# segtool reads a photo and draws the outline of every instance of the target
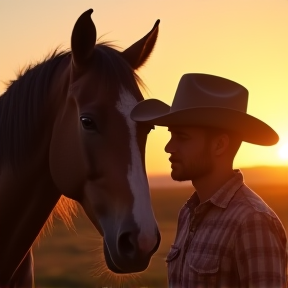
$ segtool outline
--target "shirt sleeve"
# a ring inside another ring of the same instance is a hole
[[[285,232],[279,220],[265,213],[255,212],[248,215],[237,231],[236,239],[235,254],[240,282],[240,287],[267,288],[280,288],[287,287],[287,260],[286,239]]]

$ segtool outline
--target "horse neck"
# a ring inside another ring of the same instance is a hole
[[[0,287],[2,282],[9,280],[17,267],[31,247],[33,243],[60,197],[59,193],[53,184],[47,173],[43,173],[35,174],[34,178],[24,172],[22,176],[17,179],[17,175],[15,175],[9,171],[2,171],[0,182],[0,229],[1,233],[0,242]],[[27,175],[26,179],[23,178]]]
[[[68,64],[60,63],[55,72],[55,74],[51,81],[51,92],[49,96],[49,113],[51,119],[45,122],[45,127],[42,127],[43,135],[39,137],[40,141],[37,145],[37,149],[32,151],[29,160],[17,165],[17,170],[2,165],[0,168],[0,268],[0,285],[7,283],[31,247],[33,243],[49,216],[61,196],[54,184],[50,174],[49,165],[49,144],[53,127],[53,122],[52,115],[56,115],[56,108],[61,99],[57,98],[58,94],[64,94],[67,85],[65,81],[60,85],[58,80],[65,76],[63,70]]]

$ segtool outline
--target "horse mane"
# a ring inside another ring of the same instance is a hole
[[[49,93],[49,89],[54,72],[63,58],[71,54],[71,51],[61,51],[57,48],[40,62],[22,69],[19,73],[16,80],[11,81],[7,86],[6,90],[0,97],[0,139],[5,139],[5,141],[0,141],[0,165],[8,165],[14,168],[29,155],[29,150],[30,140],[33,135],[39,128],[45,116],[45,106]],[[111,85],[111,80],[119,89],[121,84],[131,92],[139,91],[137,84],[144,89],[146,88],[141,79],[134,71],[110,42],[101,42],[95,46],[97,65],[97,70],[101,70],[100,79],[108,90]],[[51,230],[53,223],[53,217],[61,218],[67,227],[74,227],[72,219],[78,210],[76,202],[62,195],[45,224],[40,236],[46,233],[46,229]]]
[[[41,62],[39,62],[34,65],[29,65],[26,69],[22,69],[19,73],[16,80],[11,81],[6,90],[0,97],[0,139],[7,139],[0,142],[0,163],[10,165],[14,167],[28,154],[27,151],[30,140],[38,126],[45,107],[45,101],[49,92],[49,87],[53,73],[60,62],[67,54],[61,50],[59,53],[57,48],[51,55],[49,55]]]

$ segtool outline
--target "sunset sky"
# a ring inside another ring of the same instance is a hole
[[[239,82],[249,90],[248,113],[266,122],[278,132],[280,140],[276,146],[264,147],[243,143],[235,161],[235,168],[259,165],[288,165],[288,0],[282,0],[133,0],[77,1],[60,0],[40,1],[32,0],[20,1],[0,0],[0,94],[5,88],[4,82],[15,78],[15,73],[24,66],[41,59],[58,46],[69,49],[71,32],[75,22],[82,12],[94,8],[92,19],[96,25],[98,36],[104,35],[102,39],[111,40],[124,49],[145,35],[153,26],[157,19],[161,19],[159,37],[154,51],[147,64],[138,72],[149,89],[144,94],[145,98],[157,98],[171,105],[179,79],[184,73],[195,72],[214,74]],[[158,128],[149,135],[147,150],[147,173],[152,174],[170,173],[168,155],[164,152],[164,147],[169,138],[167,128]]]

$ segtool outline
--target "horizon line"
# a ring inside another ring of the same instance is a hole
[[[282,169],[288,169],[288,164],[284,164],[286,165],[258,165],[244,166],[237,168],[232,168],[235,169],[240,169],[238,170],[245,169],[259,169],[263,168]],[[147,172],[148,177],[149,176],[154,176],[152,177],[159,176],[170,176],[170,173],[172,172],[160,172],[155,173],[151,172]]]

